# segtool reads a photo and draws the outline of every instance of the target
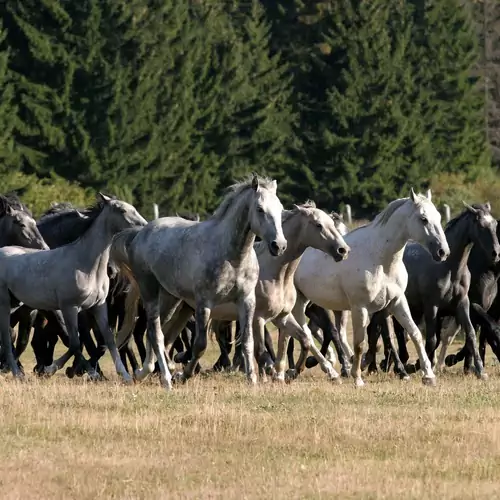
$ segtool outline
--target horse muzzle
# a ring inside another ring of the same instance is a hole
[[[350,251],[350,247],[342,245],[340,246],[336,246],[333,251],[332,254],[333,259],[334,257],[335,262],[339,262],[347,259]]]
[[[271,241],[268,246],[270,251],[271,255],[276,256],[282,256],[285,251],[287,247],[287,243],[285,239],[281,240],[283,241],[275,240]]]

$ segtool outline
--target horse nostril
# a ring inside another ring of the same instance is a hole
[[[497,251],[493,250],[492,253],[493,258],[496,259],[499,257],[499,253]]]
[[[338,249],[338,253],[341,255],[345,255],[347,253],[347,249],[344,247],[339,247]]]
[[[279,249],[279,246],[277,242],[276,241],[272,241],[270,245],[272,251],[278,253]]]
[[[441,247],[439,250],[438,248],[437,255],[441,258],[445,256],[445,252]]]

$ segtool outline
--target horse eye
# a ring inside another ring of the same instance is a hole
[[[428,219],[424,216],[422,216],[421,219],[424,225],[426,225],[428,223]]]
[[[322,225],[320,222],[317,222],[316,225],[317,228],[322,229],[323,226]]]
[[[257,211],[260,213],[264,213],[264,209],[263,208],[259,206],[258,208],[257,206]]]

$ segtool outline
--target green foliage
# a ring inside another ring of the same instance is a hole
[[[442,173],[435,176],[431,181],[432,196],[435,203],[441,207],[445,204],[449,205],[452,216],[456,215],[463,210],[463,201],[470,204],[475,203],[483,203],[490,201],[492,208],[492,212],[496,218],[500,218],[500,205],[497,201],[500,190],[500,175],[496,172],[490,169],[485,169],[477,177],[475,181],[468,181],[466,175],[462,173]]]
[[[39,217],[42,213],[48,209],[52,203],[63,201],[71,201],[75,206],[84,207],[95,202],[95,194],[92,190],[83,188],[75,183],[71,183],[53,173],[47,178],[39,179],[35,174],[27,175],[19,172],[15,172],[2,176],[2,192],[7,193],[13,191],[18,191],[22,192],[22,198],[33,213],[35,217]]]
[[[14,96],[14,87],[9,75],[8,65],[9,57],[9,53],[8,49],[1,49],[4,44],[5,36],[5,32],[0,21],[0,171],[16,168],[18,159],[16,153],[16,145],[12,134],[14,127],[14,118],[16,114],[16,109],[13,102]]]
[[[485,128],[484,94],[476,76],[479,44],[463,0],[371,0],[340,0],[272,2],[253,0],[210,0],[187,2],[172,0],[5,0],[0,5],[0,173],[9,186],[28,179],[35,186],[26,194],[37,207],[56,196],[86,200],[87,191],[104,190],[136,204],[146,217],[152,216],[152,202],[159,203],[162,215],[187,210],[207,214],[216,207],[224,187],[252,170],[279,179],[279,194],[286,203],[314,199],[324,208],[335,209],[342,203],[351,203],[357,215],[370,216],[392,199],[407,194],[410,186],[420,189],[443,173],[460,174],[469,185],[490,167]]]

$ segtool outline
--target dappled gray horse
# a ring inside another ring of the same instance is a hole
[[[126,228],[146,225],[145,221],[132,205],[99,193],[98,202],[92,211],[87,214],[93,221],[87,231],[73,243],[51,250],[30,250],[17,247],[5,247],[0,250],[0,330],[2,342],[6,347],[7,362],[14,376],[18,378],[22,375],[14,359],[9,331],[9,318],[11,310],[11,295],[17,302],[21,302],[34,309],[53,310],[62,315],[69,337],[69,350],[45,370],[48,375],[52,374],[64,366],[71,356],[75,355],[84,362],[80,347],[77,317],[80,309],[89,309],[106,341],[117,370],[127,381],[131,379],[120,360],[108,322],[106,302],[109,286],[107,270],[111,240],[116,233]],[[90,375],[98,376],[93,370]]]
[[[295,271],[302,255],[306,248],[311,247],[324,251],[336,261],[347,258],[349,249],[338,230],[333,220],[324,212],[316,207],[313,201],[309,201],[304,204],[283,212],[282,221],[284,235],[288,243],[284,253],[277,257],[270,253],[265,242],[261,241],[254,244],[259,264],[259,278],[256,288],[256,305],[253,323],[253,331],[255,342],[255,351],[262,379],[266,380],[266,369],[268,373],[274,373],[274,362],[265,346],[265,324],[270,321],[274,323],[276,327],[285,329],[302,343],[305,352],[310,347],[314,350],[312,341],[290,315],[296,299],[296,292],[293,280]],[[213,308],[211,317],[217,320],[238,320],[238,310],[235,303],[223,303]],[[181,316],[173,319],[171,324],[163,325],[166,339],[165,344],[168,352],[184,325],[185,320]],[[321,368],[333,380],[339,377],[331,364],[321,357]],[[192,313],[191,307],[183,302],[184,318]],[[298,372],[302,371],[305,361],[303,356],[298,365]],[[169,359],[170,369],[176,368]]]
[[[162,218],[151,222],[144,229],[125,231],[114,239],[111,251],[111,257],[121,270],[130,274],[131,288],[128,297],[127,314],[122,330],[126,332],[132,331],[139,290],[147,316],[148,349],[153,349],[159,365],[162,385],[167,389],[171,388],[171,376],[164,353],[164,337],[160,323],[170,320],[184,300],[195,310],[196,333],[192,348],[192,358],[185,367],[181,380],[190,378],[207,345],[207,328],[212,309],[220,303],[237,302],[242,335],[247,375],[251,383],[257,383],[253,363],[254,348],[252,326],[256,302],[255,291],[259,273],[259,265],[253,245],[257,234],[264,242],[274,256],[282,255],[288,245],[282,232],[281,216],[283,208],[276,194],[277,182],[255,176],[232,186],[220,205],[210,218],[202,222],[195,222],[173,217]],[[143,368],[146,375],[154,370],[154,357],[151,353]],[[141,371],[137,378],[144,378]]]

